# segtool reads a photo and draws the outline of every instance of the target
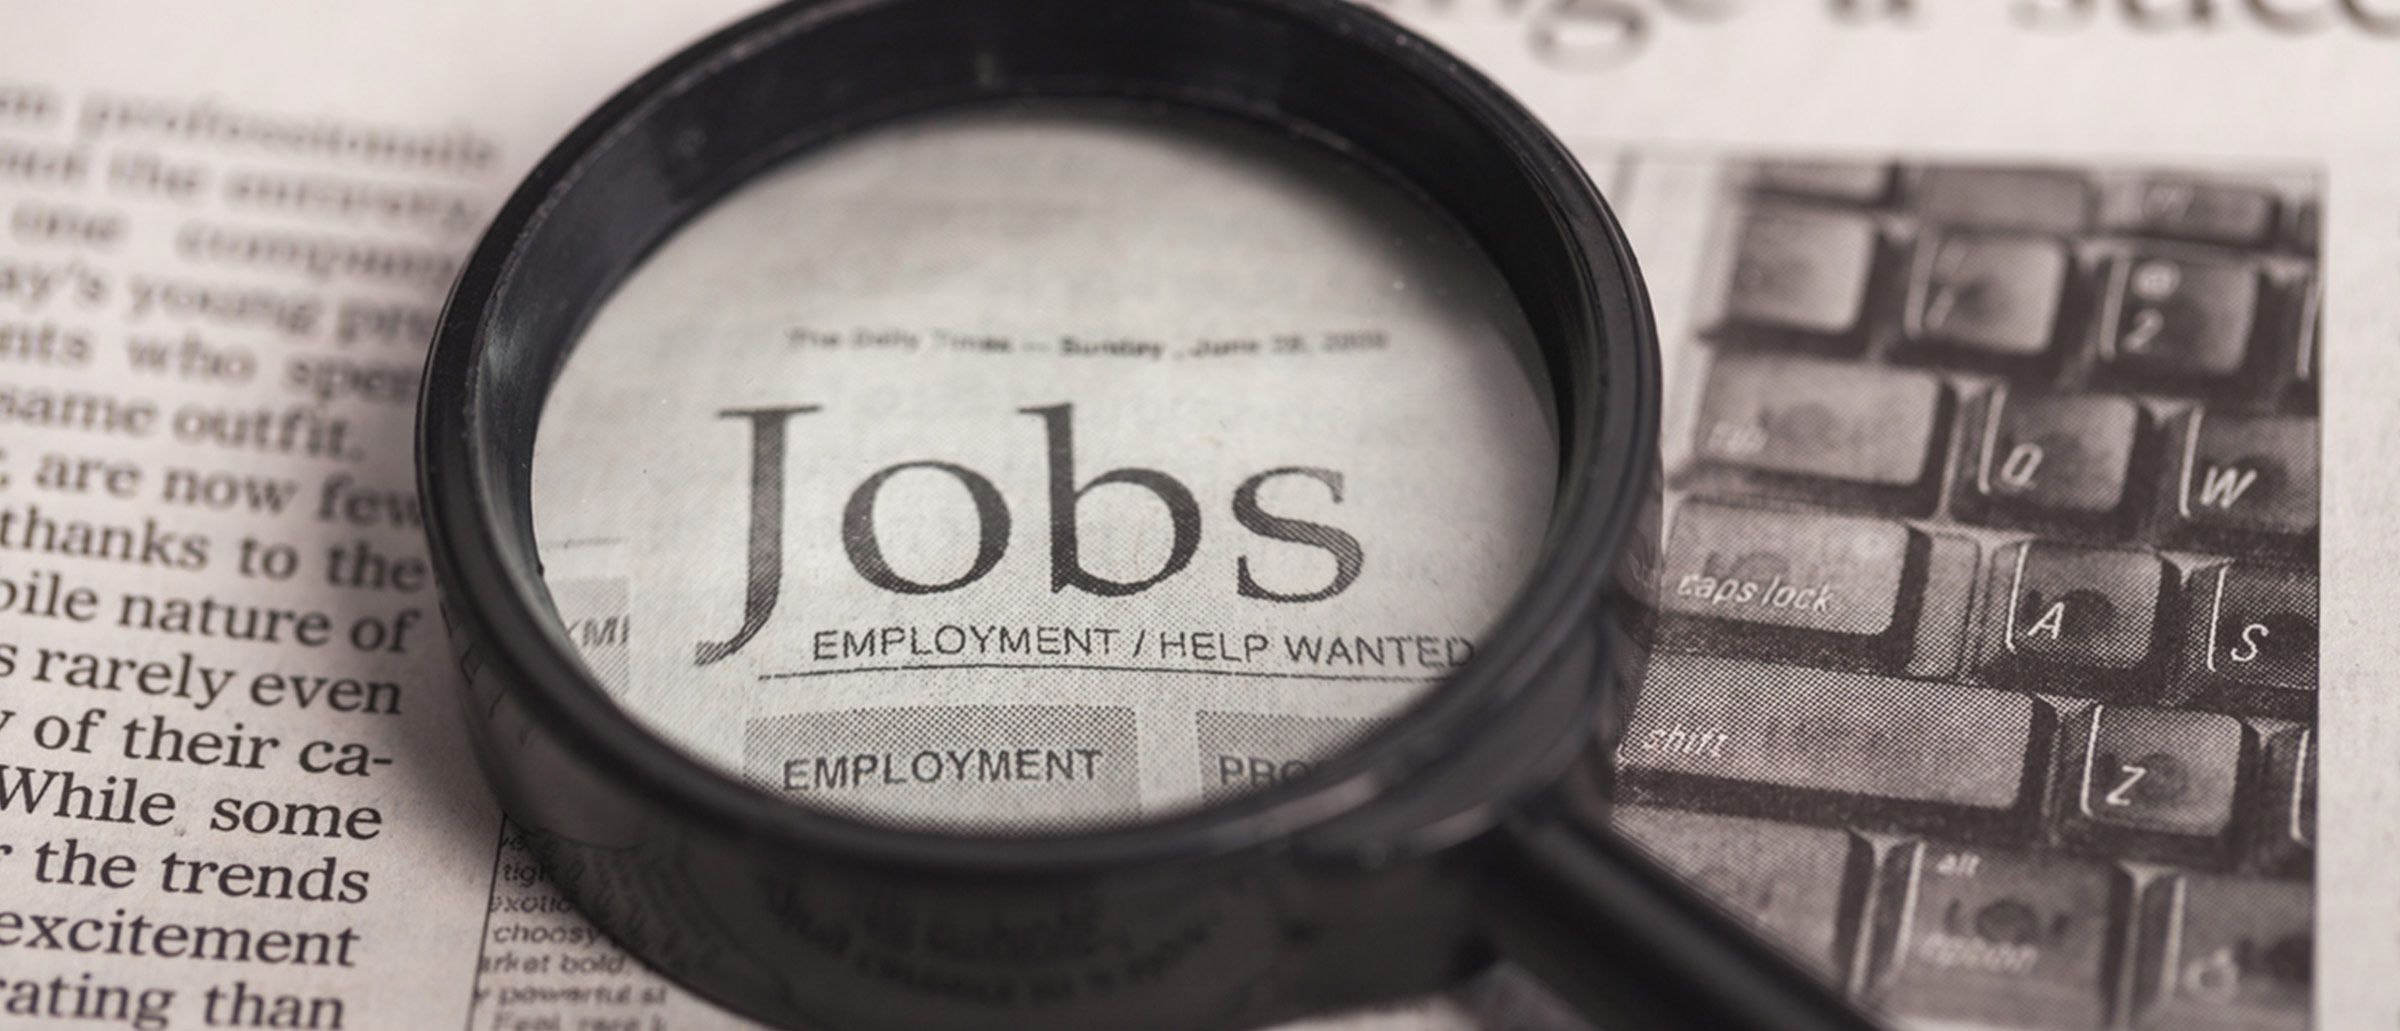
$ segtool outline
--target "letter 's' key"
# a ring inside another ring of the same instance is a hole
[[[2189,612],[2185,671],[2201,688],[2243,698],[2243,704],[2295,716],[2303,714],[2318,683],[2319,645],[2318,582],[2314,572],[2247,562],[2237,562],[2200,569],[2188,581]]]

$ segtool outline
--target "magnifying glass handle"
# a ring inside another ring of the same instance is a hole
[[[1629,844],[1579,818],[1555,813],[1530,817],[1510,829],[1486,907],[1502,949],[1595,1023],[1609,1029],[1775,1029],[1779,1031],[1829,1031],[1883,1026],[1843,998],[1839,991],[1768,945]]]

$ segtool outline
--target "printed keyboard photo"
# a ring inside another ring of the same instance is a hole
[[[2162,171],[1778,162],[1733,169],[1719,208],[1711,313],[1697,323],[1706,377],[1669,471],[1668,537],[1657,586],[1658,646],[1619,752],[1620,829],[1857,997],[1904,1021],[1966,1027],[2277,1029],[2309,1026],[2318,599],[2318,187],[2312,178]]]

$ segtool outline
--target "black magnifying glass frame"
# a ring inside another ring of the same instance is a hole
[[[1603,830],[1608,748],[1639,675],[1637,592],[1655,551],[1658,350],[1645,290],[1622,231],[1571,153],[1506,93],[1449,54],[1374,12],[1337,0],[801,0],[767,10],[694,44],[610,98],[539,163],[501,211],[460,275],[429,353],[417,426],[420,492],[475,751],[505,809],[560,889],[629,951],[703,996],[757,1020],[799,1027],[1239,1027],[1399,998],[1457,982],[1504,950],[1612,1027],[1863,1027],[1841,998]],[[1557,502],[1538,570],[1465,668],[1383,729],[1302,779],[1230,802],[1121,828],[1039,836],[968,837],[886,826],[796,806],[746,787],[648,732],[607,697],[564,632],[544,584],[530,513],[531,456],[543,401],[587,322],[621,280],[684,222],[757,174],[798,154],[913,113],[1024,98],[1092,99],[1235,119],[1346,158],[1455,222],[1502,274],[1538,341],[1560,420]]]

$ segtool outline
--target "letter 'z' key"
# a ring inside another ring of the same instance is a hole
[[[2117,695],[2128,690],[2126,674],[2146,672],[2158,654],[2160,619],[2172,581],[2165,562],[2152,552],[2093,548],[2042,541],[2030,541],[1998,550],[1991,573],[1992,602],[1987,619],[1986,668],[1990,674],[2012,680],[2032,679],[2018,687],[2067,687],[2080,680],[2087,694],[2098,687]]]
[[[2236,818],[2236,792],[2245,749],[2245,732],[2241,721],[2221,714],[2096,704],[2068,724],[2062,750],[2062,794],[2067,803],[2066,828],[2070,834],[2106,843],[2123,839],[2132,843],[2153,842],[2170,857],[2205,863],[2216,856]]]

